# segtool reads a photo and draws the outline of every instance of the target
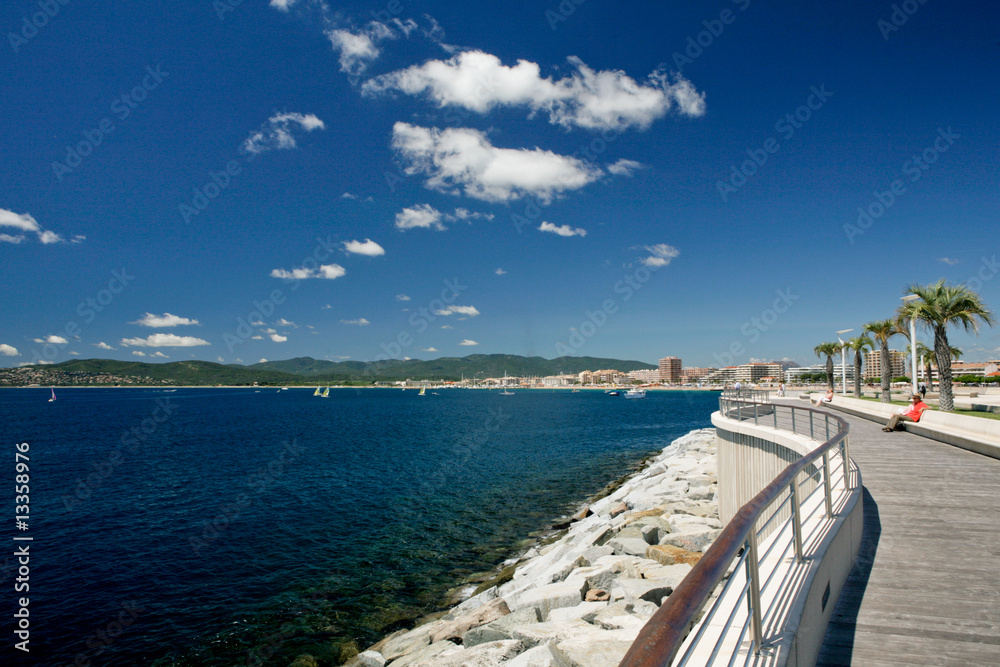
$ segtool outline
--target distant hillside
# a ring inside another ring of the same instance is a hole
[[[57,364],[0,370],[0,385],[47,384],[109,384],[232,385],[273,384],[281,385],[365,383],[408,379],[419,380],[453,380],[492,377],[507,375],[518,377],[578,373],[585,370],[615,369],[622,371],[657,368],[652,364],[636,361],[588,357],[562,357],[550,360],[539,357],[497,354],[491,355],[478,354],[460,358],[449,357],[426,361],[417,359],[376,362],[345,361],[333,362],[304,357],[245,366],[193,360],[162,363],[151,363],[102,359],[72,360]]]
[[[316,378],[332,375],[348,376],[354,379],[385,379],[389,380],[414,379],[458,380],[462,378],[484,377],[515,376],[543,376],[560,374],[577,373],[587,370],[612,369],[626,371],[657,368],[655,365],[637,361],[589,357],[561,357],[550,360],[539,357],[525,357],[517,355],[495,354],[491,355],[477,354],[460,358],[446,357],[428,361],[415,359],[407,360],[391,360],[371,363],[354,361],[340,362],[322,361],[304,357],[284,361],[266,362],[252,365],[247,368],[293,373]]]

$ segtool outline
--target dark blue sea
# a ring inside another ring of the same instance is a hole
[[[47,389],[0,389],[0,427],[6,512],[2,552],[3,664],[62,665],[288,665],[298,654],[311,653],[327,666],[445,604],[446,597],[475,574],[489,571],[611,482],[633,471],[642,459],[693,429],[708,427],[718,394],[706,392],[650,392],[644,401],[610,397],[598,391],[532,390],[501,397],[496,391],[444,389],[420,397],[415,390],[334,389],[325,400],[304,389],[57,389],[58,400],[50,403]],[[28,502],[15,501],[17,443],[27,443]],[[21,597],[28,598],[28,655],[14,648]],[[15,504],[28,504],[28,520],[18,528]],[[28,547],[23,570],[14,551]]]

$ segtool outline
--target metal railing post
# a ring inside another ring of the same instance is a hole
[[[754,426],[758,425],[758,403],[754,402],[753,404],[754,408]]]
[[[832,503],[832,490],[830,478],[829,451],[825,451],[823,454],[823,470],[825,493],[825,498],[826,514],[828,518],[833,518]]]
[[[841,455],[843,459],[845,491],[852,488],[850,478],[850,466],[848,438],[845,436],[841,443]]]
[[[774,418],[774,427],[777,431],[778,427],[778,406],[774,405],[772,407]]]
[[[803,559],[802,533],[801,510],[798,485],[798,475],[795,475],[790,485],[792,506],[793,529],[796,559],[800,563]]]
[[[748,602],[751,614],[753,639],[756,646],[755,653],[759,655],[761,651],[763,642],[762,616],[760,596],[758,552],[757,542],[756,527],[752,526],[747,539],[748,554],[746,559],[747,575],[750,585],[748,596]]]
[[[791,424],[792,428],[791,429],[792,433],[795,433],[795,416],[796,410],[793,406],[791,409]]]
[[[814,414],[811,410],[809,413],[810,419],[809,427],[810,431],[810,439],[814,439]]]

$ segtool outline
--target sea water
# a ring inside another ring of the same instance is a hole
[[[525,540],[570,512],[609,483],[633,470],[640,460],[693,429],[708,427],[718,394],[707,392],[650,392],[642,401],[611,397],[599,391],[525,390],[508,397],[486,390],[432,389],[424,396],[397,389],[333,389],[327,399],[314,396],[312,389],[66,389],[51,403],[48,389],[0,389],[0,412],[7,508],[6,547],[0,560],[5,624],[15,630],[14,612],[27,608],[30,653],[23,664],[68,665],[285,665],[306,652],[328,665],[445,604],[448,593],[477,573],[488,571],[524,548]],[[27,442],[28,503],[15,502],[16,446]],[[23,566],[14,553],[26,547],[30,555]]]

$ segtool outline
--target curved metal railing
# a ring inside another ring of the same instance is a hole
[[[816,440],[824,438],[823,444],[791,464],[737,512],[698,563],[643,628],[618,667],[666,667],[673,664],[712,664],[727,647],[731,653],[723,662],[730,665],[745,651],[747,664],[768,650],[768,637],[776,637],[802,577],[787,565],[800,566],[819,542],[835,512],[853,488],[848,447],[849,424],[838,416],[809,408],[753,402],[724,395],[720,399],[720,414],[728,418],[804,435]],[[791,507],[783,526],[768,526],[787,502]],[[766,540],[764,553],[760,553],[758,537],[767,529],[772,533]],[[725,579],[713,605],[700,614]],[[803,487],[810,481],[815,490],[805,495]],[[714,620],[728,614],[726,621],[710,626]],[[711,650],[704,644],[718,634]],[[806,520],[811,527],[806,535],[802,532]],[[839,465],[831,466],[831,459],[839,459]],[[766,603],[762,605],[762,592],[766,592]],[[822,491],[823,502],[814,496]],[[696,633],[688,636],[700,620]],[[744,641],[749,630],[749,644]]]

